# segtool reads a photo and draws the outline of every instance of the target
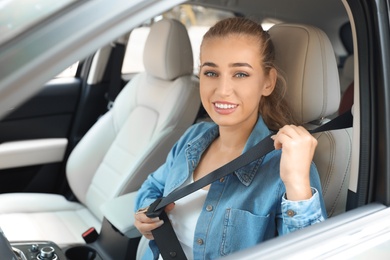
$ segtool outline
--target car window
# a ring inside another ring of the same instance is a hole
[[[75,77],[76,75],[79,63],[80,62],[77,62],[73,64],[67,68],[55,77],[58,78],[62,78]]]
[[[20,33],[27,30],[32,26],[50,15],[63,8],[69,4],[77,0],[28,0],[29,1],[21,0],[2,0],[0,3],[0,44]]]
[[[150,29],[151,24],[165,17],[168,18],[173,18],[181,21],[186,27],[188,31],[193,51],[194,61],[194,73],[197,73],[199,62],[199,49],[202,38],[205,32],[217,21],[225,18],[235,16],[232,12],[225,11],[209,8],[198,6],[184,5],[180,5],[163,14],[158,16],[146,23],[142,26],[133,30],[130,35],[126,50],[125,56],[122,68],[122,73],[125,74],[135,73],[144,71],[143,60],[143,48]]]

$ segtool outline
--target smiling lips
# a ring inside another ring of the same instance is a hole
[[[221,114],[229,114],[235,111],[235,109],[239,106],[236,104],[229,103],[223,102],[225,103],[219,102],[215,102],[214,105],[216,112],[217,112]]]

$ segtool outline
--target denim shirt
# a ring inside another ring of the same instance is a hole
[[[314,163],[311,164],[310,178],[313,195],[310,199],[302,201],[290,201],[285,198],[285,187],[279,175],[281,151],[275,150],[219,180],[212,183],[196,225],[193,247],[194,259],[215,259],[252,246],[271,238],[291,232],[322,221],[326,218],[326,211],[321,192],[320,180]],[[191,126],[174,146],[168,155],[166,162],[147,178],[139,190],[135,205],[135,210],[150,205],[155,199],[167,195],[182,185],[194,171],[198,164],[203,153],[219,135],[219,128],[215,123],[204,122]],[[260,116],[245,146],[243,153],[256,144],[271,133]],[[154,241],[150,241],[149,245],[151,249],[146,252],[144,259],[158,259],[159,251]]]

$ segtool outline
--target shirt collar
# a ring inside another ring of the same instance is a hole
[[[254,146],[270,134],[271,132],[265,124],[261,116],[259,118],[254,128],[251,133],[243,150],[243,154],[249,149]],[[263,160],[264,156],[243,167],[234,172],[238,178],[245,186],[249,186],[253,180],[257,171],[261,164]]]

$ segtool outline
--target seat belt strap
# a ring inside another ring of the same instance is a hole
[[[171,259],[185,260],[187,259],[185,254],[178,239],[170,221],[163,207],[159,210],[152,212],[152,215],[147,212],[146,215],[151,218],[158,217],[165,222],[163,225],[156,229],[152,230],[153,237],[159,249],[161,255],[164,260]],[[162,199],[161,197],[151,204],[149,208],[155,208],[160,202]]]
[[[274,142],[270,137],[274,134],[270,134],[254,146],[240,156],[203,177],[195,182],[172,192],[166,197],[160,198],[158,199],[150,205],[146,214],[149,218],[153,218],[157,217],[164,218],[164,224],[158,228],[152,230],[153,236],[163,258],[164,259],[186,259],[185,255],[169,220],[164,210],[167,205],[184,197],[191,193],[208,185],[215,181],[220,179],[259,158],[274,150]],[[307,130],[312,134],[325,131],[336,130],[352,127],[353,118],[350,110],[343,114],[324,124],[312,130]]]

